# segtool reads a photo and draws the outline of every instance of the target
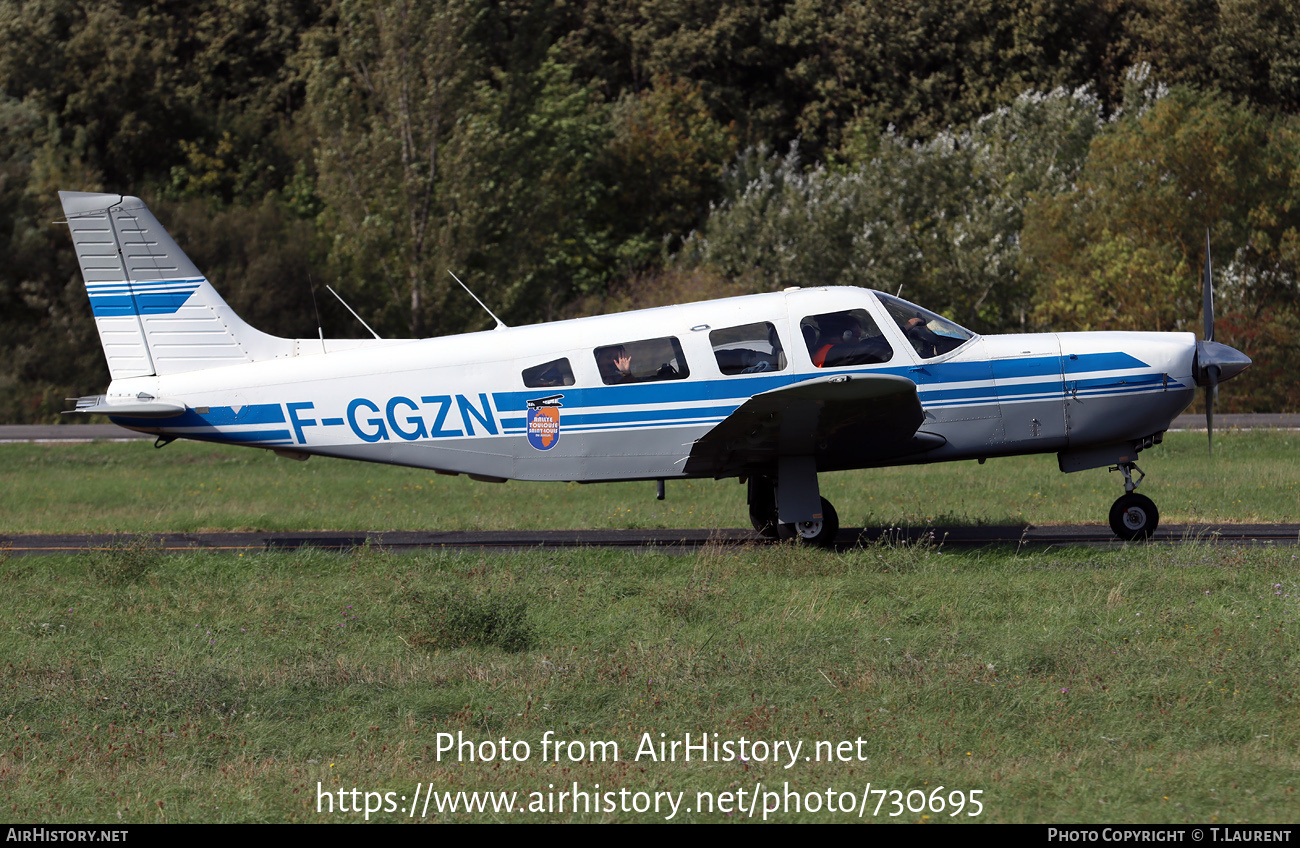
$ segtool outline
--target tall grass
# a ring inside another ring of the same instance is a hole
[[[317,786],[412,795],[418,782],[447,790],[549,791],[548,787],[697,793],[789,785],[800,792],[888,790],[983,790],[980,821],[1195,822],[1294,821],[1300,813],[1294,790],[1300,731],[1294,719],[1300,668],[1300,588],[1292,549],[1192,544],[1089,550],[951,552],[936,543],[907,546],[882,543],[839,554],[784,546],[704,548],[690,556],[571,549],[500,555],[285,552],[238,556],[190,554],[162,557],[127,580],[103,580],[91,556],[8,559],[0,567],[7,603],[0,613],[0,778],[10,819],[36,821],[342,821],[363,815],[317,813]],[[848,762],[633,760],[641,739],[680,740],[688,733],[772,741],[853,742]],[[526,740],[533,753],[525,762],[468,762],[438,751],[439,732],[472,741]],[[541,761],[541,740],[548,730],[565,740],[618,742],[619,761]],[[662,814],[562,812],[416,815],[441,820],[657,820]],[[804,811],[776,816],[781,821],[836,821],[852,816]],[[681,811],[676,820],[725,822],[745,816]],[[885,806],[882,821],[950,820],[930,811],[890,817]],[[408,820],[405,813],[379,813],[371,820]]]

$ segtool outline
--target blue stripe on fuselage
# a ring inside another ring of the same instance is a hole
[[[1018,395],[1046,392],[1063,392],[1062,371],[1072,374],[1150,367],[1145,363],[1123,352],[1077,354],[1073,359],[1056,355],[1009,359],[940,363],[865,369],[828,369],[814,373],[782,374],[700,381],[674,381],[586,388],[559,387],[492,393],[495,409],[503,413],[525,409],[527,401],[550,392],[564,394],[563,407],[616,407],[735,399],[740,403],[757,394],[816,378],[839,375],[885,374],[904,377],[916,383],[923,401],[995,402],[1000,395]],[[1014,386],[976,386],[929,389],[934,384],[955,384],[1029,378],[1047,378],[1041,382]]]
[[[930,363],[881,368],[829,369],[815,372],[750,375],[698,381],[676,381],[597,387],[552,387],[491,394],[497,415],[506,416],[523,411],[528,401],[550,393],[562,394],[563,426],[577,430],[709,422],[725,418],[754,395],[817,378],[846,374],[858,376],[881,374],[906,377],[916,383],[922,404],[940,406],[982,405],[1044,397],[1146,391],[1164,384],[1163,373],[1088,378],[1081,376],[1090,372],[1133,370],[1150,366],[1127,353],[1115,352],[1066,357],[1050,356],[971,362]],[[289,430],[215,430],[210,428],[285,424],[287,420],[281,404],[252,404],[240,408],[212,407],[201,413],[191,408],[172,418],[111,417],[122,426],[164,430],[188,438],[239,443],[292,441]],[[518,433],[526,427],[524,418],[501,417],[502,429]],[[995,380],[1025,379],[1030,382],[1009,385]],[[1062,367],[1074,378],[1062,381]],[[681,408],[663,408],[664,404],[688,404]],[[326,419],[326,424],[342,424],[342,419]],[[1180,382],[1169,380],[1170,388],[1182,388]],[[582,411],[604,406],[601,412]]]

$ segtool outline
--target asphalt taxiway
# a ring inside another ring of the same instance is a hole
[[[347,551],[367,546],[394,551],[471,550],[518,551],[580,547],[660,550],[685,553],[709,546],[724,547],[779,545],[744,529],[660,530],[433,531],[212,532],[143,534],[151,543],[168,552],[251,552],[311,549]],[[844,550],[881,541],[955,548],[1016,546],[1037,549],[1055,545],[1121,547],[1108,527],[1097,525],[1056,525],[1052,526],[990,526],[843,528],[837,540],[836,549]],[[1150,542],[1141,544],[1294,545],[1300,543],[1300,524],[1180,525],[1162,526]],[[0,534],[0,555],[17,556],[84,553],[119,546],[137,537],[106,534]]]

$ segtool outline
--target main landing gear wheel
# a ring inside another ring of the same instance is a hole
[[[759,475],[749,479],[749,515],[752,527],[763,538],[778,539],[778,517],[774,485],[770,477]]]
[[[764,514],[751,510],[750,515],[751,526],[762,538],[773,539],[779,538],[777,516],[775,510]]]
[[[1158,526],[1159,516],[1157,508],[1151,499],[1143,495],[1130,492],[1117,499],[1111,508],[1109,518],[1112,529],[1117,536],[1128,541],[1151,538]]]
[[[825,498],[821,498],[822,519],[792,524],[779,524],[777,528],[779,536],[782,540],[798,539],[805,543],[828,548],[832,546],[838,533],[839,527],[838,516],[832,505]]]

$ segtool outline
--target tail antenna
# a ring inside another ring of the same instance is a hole
[[[332,287],[327,284],[326,287],[345,307],[377,340],[382,338],[362,319]]]
[[[499,330],[508,329],[507,325],[480,300],[460,279],[456,274],[449,269],[449,273],[456,281],[493,319],[497,323],[494,329]]]
[[[314,284],[308,271],[309,290],[313,304],[313,309],[317,320],[318,328],[318,336],[322,346],[322,353],[326,353],[326,348],[323,333],[323,327],[314,291]]]

